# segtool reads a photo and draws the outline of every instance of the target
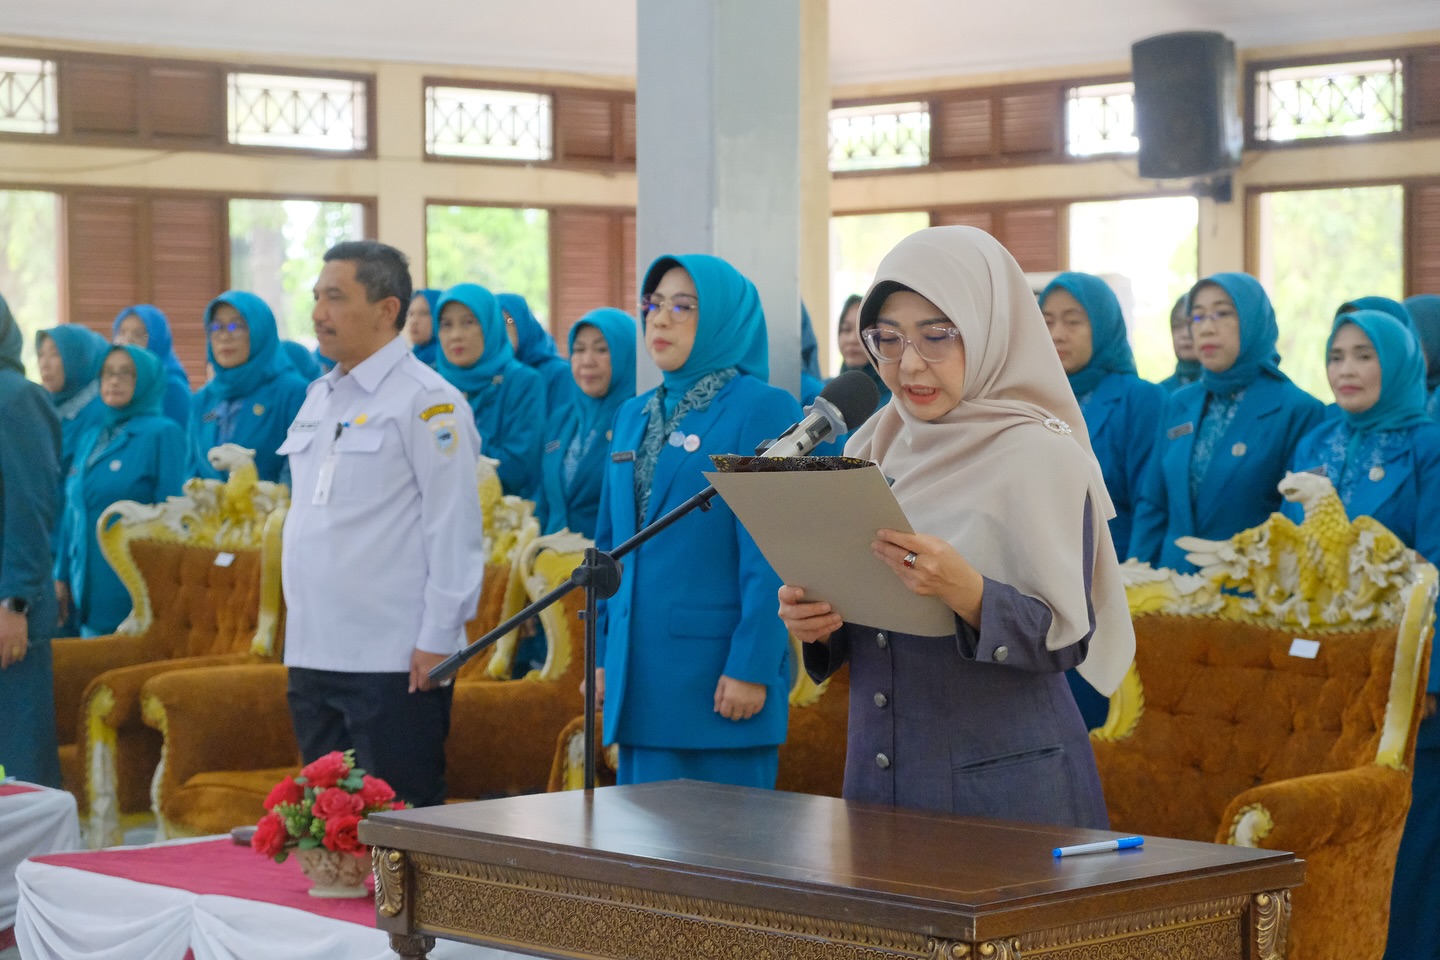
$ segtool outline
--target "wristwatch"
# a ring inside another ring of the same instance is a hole
[[[0,606],[17,614],[24,615],[28,614],[31,605],[25,598],[19,597],[7,597],[5,598],[0,598]]]

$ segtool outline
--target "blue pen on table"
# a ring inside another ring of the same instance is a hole
[[[1053,848],[1053,857],[1058,858],[1093,853],[1097,853],[1139,848],[1143,845],[1144,838],[1140,836],[1132,836],[1118,839]]]

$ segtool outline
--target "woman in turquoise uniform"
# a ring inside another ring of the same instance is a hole
[[[1201,380],[1170,394],[1162,414],[1152,466],[1145,479],[1131,532],[1129,555],[1152,564],[1187,572],[1194,569],[1173,541],[1185,535],[1220,541],[1260,523],[1281,506],[1278,487],[1298,441],[1322,420],[1324,405],[1292,383],[1280,370],[1277,321],[1270,301],[1259,281],[1245,273],[1220,273],[1196,283],[1189,296],[1196,350],[1204,370]]]
[[[41,387],[27,381],[21,357],[23,336],[3,297],[0,297],[0,717],[0,760],[9,776],[57,788],[61,786],[53,694],[53,670],[50,641],[56,626],[56,594],[51,577],[49,536],[59,510],[59,460],[62,438],[54,409]]]
[[[471,407],[481,442],[481,454],[500,461],[497,471],[504,492],[533,500],[538,495],[545,410],[544,384],[538,373],[515,358],[496,297],[482,286],[466,283],[449,288],[439,299],[441,352],[435,365],[438,372],[464,394]]]
[[[279,341],[275,319],[268,305],[253,293],[229,290],[210,302],[205,313],[208,359],[215,375],[194,397],[187,438],[187,475],[215,479],[225,479],[207,460],[210,449],[229,442],[254,450],[257,473],[260,480],[289,483],[287,458],[276,453],[306,396],[307,382],[296,370]]]
[[[1440,426],[1424,414],[1426,363],[1416,336],[1392,314],[1362,309],[1337,316],[1327,348],[1327,375],[1341,413],[1302,438],[1291,462],[1291,469],[1322,472],[1333,481],[1350,517],[1372,516],[1428,560],[1440,560]],[[1413,773],[1413,798],[1396,866],[1386,957],[1397,958],[1432,956],[1440,943],[1440,886],[1435,883],[1434,865],[1440,861],[1440,724],[1432,710],[1421,723]],[[1433,656],[1427,689],[1430,706],[1440,685],[1440,664]],[[1298,523],[1304,518],[1301,505],[1285,503],[1284,512]]]
[[[107,408],[102,423],[88,431],[80,440],[66,485],[65,505],[55,566],[56,591],[64,608],[73,602],[82,637],[112,633],[131,611],[131,598],[100,550],[96,537],[96,524],[102,512],[121,499],[153,504],[180,492],[184,477],[184,437],[177,425],[162,413],[167,376],[160,360],[143,347],[114,345],[106,355],[101,374],[101,396]]]
[[[439,353],[439,313],[437,306],[441,290],[425,288],[415,291],[407,310],[406,321],[403,333],[411,345],[412,353],[425,364],[434,367]]]
[[[1127,556],[1134,510],[1151,458],[1160,414],[1167,395],[1161,387],[1138,378],[1120,304],[1110,287],[1100,277],[1078,272],[1061,272],[1041,293],[1040,302],[1045,322],[1087,426],[1092,447],[1116,513],[1107,523],[1118,556]],[[1065,673],[1087,728],[1102,726],[1108,711],[1108,698],[1101,695],[1072,668]]]
[[[1426,362],[1427,413],[1434,419],[1440,412],[1440,295],[1430,294],[1421,294],[1406,299],[1404,303],[1415,325]]]
[[[542,481],[536,514],[545,535],[567,529],[593,539],[613,424],[618,407],[636,395],[636,325],[631,315],[614,308],[599,308],[584,315],[569,332],[570,361],[577,390],[569,406],[551,414],[545,433],[547,439],[542,459]]]
[[[1168,393],[1173,393],[1181,387],[1199,381],[1203,368],[1196,357],[1191,328],[1191,321],[1188,309],[1188,293],[1177,298],[1170,314],[1170,324],[1173,348],[1176,359],[1176,367],[1171,376],[1160,382],[1159,386]]]
[[[172,332],[166,315],[154,305],[143,304],[124,308],[115,318],[112,328],[112,342],[117,345],[133,345],[147,349],[159,359],[164,371],[162,412],[184,430],[188,427],[192,398],[188,375],[173,348]]]
[[[280,346],[296,371],[307,384],[323,375],[323,371],[314,353],[302,344],[292,340],[282,340]]]
[[[717,499],[708,511],[693,511],[626,558],[619,592],[604,604],[600,619],[597,694],[604,702],[604,740],[619,745],[619,783],[688,778],[768,788],[775,784],[779,745],[786,737],[791,669],[788,638],[774,606],[780,581],[730,509]],[[647,271],[642,289],[645,347],[662,372],[662,385],[623,404],[616,418],[597,525],[597,546],[608,550],[705,488],[710,454],[749,453],[764,439],[776,437],[800,417],[800,406],[788,392],[768,385],[768,350],[764,316],[755,286],[726,261],[705,255],[661,256]]]
[[[568,405],[575,391],[569,364],[559,356],[553,337],[540,325],[523,296],[512,293],[503,293],[496,296],[506,323],[506,330],[517,360],[540,374],[544,382],[547,413],[556,411]]]

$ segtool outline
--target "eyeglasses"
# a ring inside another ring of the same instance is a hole
[[[652,294],[640,300],[640,310],[642,317],[648,320],[654,312],[668,309],[670,322],[680,323],[692,320],[698,311],[698,299],[687,294],[678,294],[669,298]]]
[[[226,322],[212,321],[207,324],[207,329],[210,335],[217,335],[222,333],[235,334],[239,332],[248,332],[248,325],[243,321],[230,321]]]
[[[1207,322],[1213,322],[1218,325],[1230,320],[1238,320],[1238,315],[1234,308],[1228,307],[1218,307],[1213,313],[1194,313],[1190,319],[1192,325],[1198,325]]]
[[[900,361],[907,346],[913,346],[917,355],[927,363],[942,363],[957,354],[961,333],[955,326],[926,328],[922,337],[913,339],[891,328],[875,326],[862,331],[861,337],[870,352],[880,363],[892,363]]]
[[[125,382],[135,382],[137,378],[137,372],[131,369],[102,369],[100,380],[111,380]]]

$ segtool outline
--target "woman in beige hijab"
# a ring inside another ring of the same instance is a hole
[[[1109,826],[1088,735],[1062,673],[1074,666],[1102,693],[1113,693],[1132,661],[1134,637],[1107,521],[1114,513],[1074,397],[1024,275],[1009,253],[985,232],[963,226],[924,229],[901,242],[882,262],[861,308],[860,327],[871,359],[896,398],[853,435],[845,453],[879,463],[917,534],[880,530],[872,549],[914,593],[937,597],[955,611],[955,633],[941,637],[922,637],[840,620],[825,601],[790,585],[780,588],[780,616],[806,647],[806,668],[818,680],[851,663],[850,728],[844,796],[853,800],[1016,820],[1104,828]]]

